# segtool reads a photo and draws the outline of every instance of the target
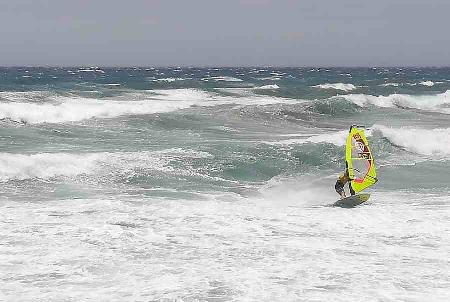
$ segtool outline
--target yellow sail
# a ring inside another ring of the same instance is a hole
[[[346,162],[351,182],[352,187],[355,192],[359,192],[371,186],[377,182],[375,164],[371,150],[370,151],[369,145],[364,133],[364,129],[352,125],[346,143]]]

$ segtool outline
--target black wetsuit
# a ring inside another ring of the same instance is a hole
[[[350,193],[351,195],[355,195],[355,192],[352,187],[350,181],[345,181],[343,184],[343,177],[338,177],[340,178],[336,181],[335,188],[336,192],[340,195],[342,195],[342,192],[344,192],[344,184],[348,182]]]

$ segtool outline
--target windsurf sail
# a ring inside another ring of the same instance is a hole
[[[376,171],[375,165],[372,153],[369,147],[369,145],[364,133],[364,129],[356,126],[352,126],[346,141],[346,163],[352,187],[355,192],[359,192],[371,186],[377,182]]]

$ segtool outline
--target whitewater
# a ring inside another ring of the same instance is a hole
[[[0,301],[450,301],[450,68],[165,68],[149,67],[117,68],[81,67],[61,68],[16,67],[0,69]],[[367,204],[351,209],[329,207],[340,196],[333,190],[337,176],[345,170],[344,147],[349,128],[353,124],[363,125],[375,158],[379,181],[367,191],[372,195]]]

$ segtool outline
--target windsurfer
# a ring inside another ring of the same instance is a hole
[[[341,174],[336,182],[335,187],[336,192],[341,196],[341,199],[345,198],[346,196],[344,189],[345,184],[348,182],[350,193],[351,195],[355,195],[355,191],[353,189],[351,185],[350,177],[348,173],[348,172],[347,168],[346,171],[345,170],[344,174]]]

